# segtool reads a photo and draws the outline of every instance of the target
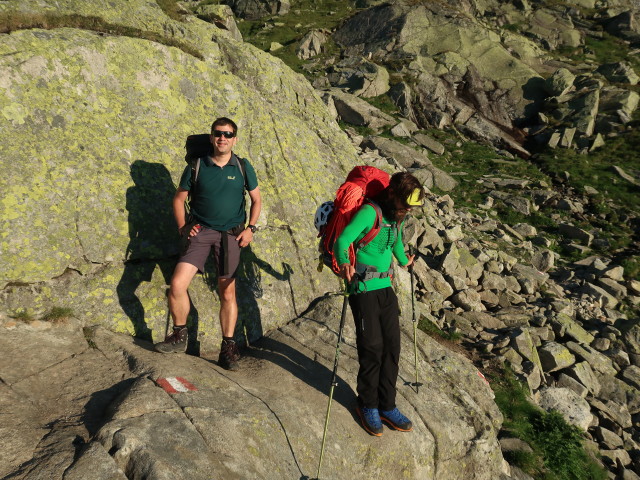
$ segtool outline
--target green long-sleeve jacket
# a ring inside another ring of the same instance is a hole
[[[357,263],[375,267],[378,272],[386,272],[391,266],[394,256],[402,267],[408,263],[408,259],[404,251],[404,246],[402,240],[402,229],[404,222],[397,229],[392,226],[383,226],[378,234],[369,244],[357,251],[356,256]],[[370,231],[374,224],[376,216],[375,208],[366,203],[356,214],[351,221],[345,228],[334,244],[334,254],[339,264],[349,263],[348,249],[351,244],[360,240]],[[373,278],[364,282],[360,282],[352,288],[350,293],[376,290],[391,286],[391,277],[385,278]],[[383,217],[383,225],[393,225],[393,221]]]

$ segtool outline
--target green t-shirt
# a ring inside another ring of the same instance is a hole
[[[196,187],[190,203],[191,212],[196,220],[205,226],[215,230],[226,231],[245,222],[244,180],[238,163],[238,159],[234,153],[228,163],[222,167],[217,166],[209,156],[201,160]],[[248,191],[254,190],[258,185],[255,171],[249,161],[245,160],[244,164]],[[191,191],[191,167],[187,166],[182,175],[180,182],[180,188]]]
[[[356,252],[356,263],[374,266],[377,272],[385,272],[389,270],[394,256],[403,267],[409,262],[405,253],[402,238],[402,229],[404,221],[397,230],[392,226],[393,222],[383,217],[383,226],[380,231],[371,242]],[[348,249],[351,244],[360,240],[370,231],[374,224],[376,216],[375,208],[366,203],[356,214],[337,239],[334,248],[334,254],[339,264],[349,263]],[[363,282],[359,282],[355,291],[361,292],[381,289],[391,286],[391,277],[385,278],[373,278]]]

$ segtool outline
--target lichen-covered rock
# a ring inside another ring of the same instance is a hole
[[[198,17],[215,25],[220,28],[229,32],[229,33],[235,40],[242,41],[242,35],[237,26],[233,12],[228,5],[199,5],[196,10]]]
[[[347,89],[353,94],[357,96],[366,98],[375,97],[386,93],[389,89],[389,72],[383,67],[367,60],[360,58],[349,57],[332,67],[328,77],[331,84],[337,87]]]
[[[538,395],[538,402],[539,406],[548,411],[555,410],[561,414],[567,422],[585,431],[591,424],[593,417],[590,411],[590,407],[586,400],[582,398],[570,389],[564,388],[547,387],[542,389]]]
[[[143,39],[68,28],[18,31],[0,38],[0,126],[4,136],[0,151],[1,186],[5,194],[0,207],[2,232],[12,232],[0,239],[0,286],[13,285],[3,292],[3,307],[12,312],[25,308],[38,315],[54,304],[71,307],[79,317],[153,339],[163,338],[168,316],[165,294],[177,253],[177,234],[171,211],[171,197],[184,166],[184,141],[188,134],[207,132],[214,117],[227,115],[239,123],[238,155],[248,157],[256,169],[264,202],[255,242],[244,256],[241,276],[240,324],[253,323],[251,332],[262,332],[287,322],[333,283],[333,276],[314,273],[316,233],[308,217],[318,203],[331,196],[356,161],[356,151],[307,81],[273,57],[228,37],[214,26],[194,18],[185,23],[175,22],[144,0],[112,2],[114,8],[96,11],[94,2],[56,2],[62,13],[94,14],[109,22],[159,32],[199,46],[201,58],[175,47]],[[190,289],[195,306],[191,321],[207,349],[217,334],[217,298],[212,292],[215,273],[211,270]],[[1,9],[30,10],[35,2],[2,2]]]
[[[538,352],[542,367],[544,372],[551,372],[571,366],[575,363],[575,357],[567,348],[555,342],[548,342],[538,349]]]

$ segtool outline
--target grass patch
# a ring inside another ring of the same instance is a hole
[[[522,159],[513,159],[505,157],[489,146],[472,142],[459,142],[458,137],[451,132],[445,132],[437,130],[430,130],[425,133],[445,144],[460,144],[460,146],[453,149],[445,156],[431,156],[432,163],[437,167],[447,172],[463,171],[466,175],[454,177],[460,182],[458,187],[451,192],[446,192],[453,198],[456,205],[470,208],[474,208],[484,201],[487,189],[479,187],[478,182],[485,176],[494,176],[502,178],[510,178],[525,179],[531,182],[542,181],[550,183],[550,179],[530,162]]]
[[[453,332],[449,333],[445,332],[439,328],[436,324],[431,321],[425,316],[421,314],[418,324],[419,329],[433,338],[439,338],[447,341],[456,343],[460,341],[462,337],[461,333]]]
[[[590,186],[599,191],[601,195],[610,199],[616,204],[625,206],[636,211],[640,209],[640,195],[636,195],[638,187],[627,181],[614,172],[612,166],[618,166],[630,174],[639,173],[638,167],[640,163],[640,133],[636,128],[615,138],[607,139],[605,146],[592,152],[588,155],[583,155],[572,149],[552,150],[546,150],[540,153],[536,159],[543,169],[551,175],[559,176],[565,171],[570,174],[570,183],[578,191],[583,191],[585,186]]]
[[[606,249],[611,252],[618,252],[637,241],[637,234],[627,219],[636,215],[640,210],[640,197],[637,186],[618,175],[612,167],[616,166],[621,168],[628,174],[640,179],[640,132],[635,128],[622,135],[609,139],[604,147],[585,156],[571,149],[553,150],[545,150],[537,156],[536,161],[545,172],[552,176],[559,177],[565,172],[569,173],[568,184],[577,192],[583,192],[586,186],[595,188],[599,193],[592,197],[586,208],[596,216],[590,223],[602,230],[601,236],[610,242],[610,247]],[[638,275],[637,267],[631,266],[634,275]],[[582,226],[589,228],[588,223]]]
[[[339,119],[338,123],[341,129],[345,130],[349,128],[353,129],[359,135],[365,137],[370,136],[375,134],[375,131],[369,127],[349,124]]]
[[[113,24],[109,23],[98,17],[90,16],[46,14],[28,14],[16,12],[1,12],[0,17],[0,33],[9,33],[20,30],[33,29],[45,29],[50,30],[60,28],[74,28],[98,32],[113,35],[144,39],[172,47],[178,48],[184,52],[201,60],[205,59],[200,51],[188,43],[153,32],[145,31],[131,27]]]
[[[61,307],[52,307],[42,318],[42,320],[47,321],[53,323],[60,323],[65,321],[69,318],[73,316],[73,311],[71,308]]]
[[[620,265],[624,268],[624,274],[625,278],[640,281],[640,255],[632,255],[626,258],[625,258],[620,261]]]
[[[296,51],[304,35],[313,29],[322,29],[333,30],[346,18],[352,15],[355,11],[355,2],[351,0],[317,0],[313,2],[295,3],[287,14],[270,16],[255,20],[237,20],[238,27],[245,41],[250,43],[262,50],[268,51],[272,42],[277,42],[285,47],[271,53],[285,62],[290,68],[299,73],[305,73],[305,67],[314,68],[314,64],[322,63],[325,58],[339,51],[331,40],[325,45],[326,53],[308,60],[301,60],[296,55]]]
[[[32,314],[31,314],[26,310],[22,310],[12,315],[11,314],[11,318],[20,321],[24,323],[30,323],[34,321],[35,321],[35,319]]]
[[[508,455],[508,460],[535,478],[547,480],[603,480],[607,478],[605,470],[590,457],[584,448],[584,436],[579,429],[568,424],[560,414],[554,411],[547,413],[529,402],[527,389],[517,379],[510,368],[506,367],[491,375],[491,384],[495,394],[495,400],[505,419],[503,427],[512,436],[524,440],[533,450],[532,454],[525,452]]]
[[[373,106],[377,108],[388,115],[395,116],[399,115],[399,111],[398,108],[387,94],[383,94],[375,97],[366,98],[362,98]]]

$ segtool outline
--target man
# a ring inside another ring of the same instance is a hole
[[[357,412],[366,431],[375,436],[382,436],[382,421],[398,431],[412,431],[412,423],[397,408],[395,403],[400,347],[399,308],[397,298],[391,286],[391,265],[394,256],[402,267],[411,267],[415,256],[406,257],[402,240],[402,229],[405,217],[412,207],[422,205],[424,191],[419,181],[409,173],[397,173],[392,176],[388,187],[373,199],[382,211],[382,228],[373,240],[356,252],[356,266],[349,264],[348,247],[359,240],[373,227],[376,216],[374,206],[367,204],[363,205],[337,239],[334,248],[334,254],[340,266],[340,276],[346,280],[349,286],[349,301],[356,327],[356,338],[359,366],[357,381],[358,404]]]
[[[221,349],[218,362],[224,369],[237,370],[240,356],[238,348],[233,339],[238,313],[236,294],[235,272],[239,264],[240,249],[250,244],[254,235],[261,208],[261,198],[255,171],[248,161],[242,161],[231,151],[237,142],[237,125],[231,120],[223,116],[212,123],[210,139],[213,146],[213,156],[201,160],[196,185],[192,185],[190,165],[186,167],[182,175],[179,186],[173,200],[173,211],[180,234],[188,240],[172,277],[169,295],[169,307],[173,322],[173,331],[164,341],[157,344],[155,349],[164,353],[185,351],[188,337],[186,323],[190,308],[190,302],[187,290],[196,272],[203,272],[206,259],[212,249],[218,276],[218,288],[220,300],[220,323],[222,334]],[[244,227],[246,217],[244,199],[245,183],[251,202],[248,226]],[[185,213],[185,202],[191,190],[190,209],[193,221],[188,223]]]

